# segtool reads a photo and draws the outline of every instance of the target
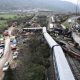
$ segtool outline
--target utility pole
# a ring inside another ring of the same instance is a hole
[[[77,0],[76,7],[76,17],[78,14],[78,4],[79,0]]]

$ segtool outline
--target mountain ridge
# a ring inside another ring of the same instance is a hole
[[[72,3],[64,1],[56,0],[36,0],[38,1],[32,0],[5,0],[7,1],[3,0],[0,0],[0,10],[14,10],[23,9],[34,8],[47,9],[55,11],[57,10],[64,11],[69,11],[74,12],[76,8],[76,5]]]

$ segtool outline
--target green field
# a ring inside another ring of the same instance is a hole
[[[17,21],[18,25],[21,25],[23,23],[22,20],[25,22],[25,20],[28,20],[34,16],[35,15],[31,15],[26,13],[0,13],[0,34],[2,32],[15,21]]]
[[[15,13],[0,13],[0,19],[1,17],[5,19],[9,19],[12,18],[10,19],[21,17],[23,17],[28,14]]]
[[[0,17],[2,17],[6,19],[13,18],[17,16],[16,14],[0,14]]]
[[[7,21],[12,19],[17,18],[17,14],[4,13],[2,13],[4,14],[0,13],[0,31],[5,29],[6,27],[7,29],[8,23],[7,25]]]
[[[22,14],[12,13],[0,13],[0,30],[6,28],[8,25],[7,21],[9,20],[13,20],[19,17],[23,17],[23,15]]]
[[[6,20],[0,20],[0,29],[2,29],[6,27],[7,27],[7,23]]]

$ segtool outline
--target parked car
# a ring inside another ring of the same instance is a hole
[[[16,46],[16,39],[14,39],[10,41],[12,43],[10,44]]]
[[[13,53],[13,59],[16,59],[18,56],[18,52],[16,51],[14,52]]]
[[[11,46],[11,50],[14,51],[16,51],[17,48],[16,47],[14,44],[9,45]]]
[[[9,68],[9,62],[6,62],[3,67],[3,71],[7,71]]]
[[[12,42],[15,38],[15,36],[11,36],[10,39]]]
[[[5,36],[9,36],[9,34],[8,30],[5,30],[3,34]]]
[[[3,55],[4,51],[3,47],[0,47],[0,59]]]
[[[0,43],[0,47],[4,48],[5,46],[5,44],[4,43]]]
[[[0,41],[3,41],[4,39],[3,35],[0,39]]]
[[[10,38],[11,42],[10,40],[11,44],[11,47],[16,47],[16,42],[17,42],[15,38],[15,36],[13,36]]]
[[[14,44],[11,42],[10,46],[11,44],[11,48],[16,47],[16,44]]]

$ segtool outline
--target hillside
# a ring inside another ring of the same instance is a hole
[[[22,9],[35,8],[45,9],[49,9],[54,11],[58,10],[57,11],[59,10],[60,11],[75,11],[75,7],[77,7],[75,5],[69,2],[57,0],[35,0],[37,1],[33,0],[5,0],[7,1],[3,0],[0,0],[0,8],[1,12],[3,10],[15,10]]]

